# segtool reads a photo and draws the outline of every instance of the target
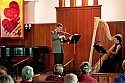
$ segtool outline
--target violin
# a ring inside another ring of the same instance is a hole
[[[64,37],[62,39],[64,40],[62,40],[65,44],[67,42],[69,45],[69,42],[71,39],[73,35],[69,33],[62,31],[61,32],[60,30],[59,35]]]
[[[61,31],[60,30],[59,35],[66,35],[64,36],[68,37],[73,35],[67,32]]]

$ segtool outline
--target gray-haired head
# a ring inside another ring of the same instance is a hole
[[[7,74],[7,70],[4,66],[0,66],[0,76],[6,74]]]
[[[122,65],[122,67],[125,73],[125,60],[123,60]]]
[[[62,74],[64,69],[62,64],[56,64],[54,67],[53,73],[55,74],[53,75],[61,75]]]
[[[83,74],[89,74],[91,71],[91,64],[87,61],[85,61],[81,63],[80,68]]]
[[[77,83],[78,81],[77,75],[76,75],[72,73],[68,74],[64,77],[64,83]]]
[[[14,83],[14,81],[12,77],[10,75],[6,74],[1,76],[0,77],[0,83]]]
[[[32,78],[34,74],[33,68],[29,66],[25,66],[22,70],[22,79],[25,80],[32,80]]]

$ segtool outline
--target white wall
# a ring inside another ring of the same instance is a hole
[[[58,1],[60,0],[39,0],[39,2],[36,2],[35,5],[35,10],[36,8],[35,13],[35,22],[38,23],[54,23],[52,22],[56,23],[56,8],[54,7],[58,7],[59,2]]]
[[[25,7],[24,5],[25,9],[24,7],[24,22],[25,24],[30,23],[35,23],[35,17],[34,19],[35,15],[35,3],[30,1],[31,2],[28,1],[24,2]]]
[[[25,19],[24,23],[37,23],[35,24],[40,23],[56,23],[56,8],[54,8],[59,6],[59,2],[58,1],[60,0],[40,0],[36,2],[32,1],[28,2],[30,1],[26,2],[28,1],[23,2],[25,3],[25,12],[24,16],[25,14],[25,18],[24,21]]]
[[[102,5],[101,11],[101,15],[102,17],[101,18],[107,21],[125,21],[125,0],[98,0],[100,5]]]
[[[25,1],[25,15],[24,13],[25,19],[24,18],[25,22],[26,23],[56,23],[56,8],[54,8],[59,6],[59,0],[39,0],[35,2],[34,1],[30,1],[30,2]],[[100,6],[101,5],[102,5],[101,12],[101,18],[107,21],[125,21],[125,0],[119,0],[121,1],[117,0],[98,0]],[[88,2],[90,6],[91,5],[92,5],[93,2]],[[87,0],[90,1],[94,1],[92,0]],[[69,6],[69,3],[68,4]]]

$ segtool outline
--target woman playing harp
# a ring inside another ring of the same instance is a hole
[[[121,44],[122,40],[122,39],[120,35],[115,35],[114,38],[114,47],[112,51],[111,50],[111,55],[105,60],[104,61],[102,65],[101,72],[109,72],[112,73],[110,72],[115,73],[116,72],[115,67],[116,64],[118,63],[122,63],[122,42]]]
[[[108,42],[106,41],[110,40],[108,41],[113,41],[115,38],[115,36],[111,36],[108,24],[103,20],[98,17],[94,17],[94,28],[93,32],[92,41],[90,52],[89,62],[92,63],[93,61],[92,60],[92,56],[94,53],[93,52],[93,48],[94,50],[93,46],[95,43],[96,36],[97,30],[98,28],[102,28],[106,34],[106,37],[109,39],[104,41]],[[109,56],[114,53],[113,52],[115,52],[115,53],[116,54],[111,56],[111,57],[116,56],[117,56],[117,52],[114,51],[116,50],[115,47],[116,49],[116,44],[114,41],[114,44],[109,48],[111,49],[107,50],[107,54],[104,54],[101,58],[101,63],[100,63],[100,59],[99,61],[97,61],[96,65],[94,62],[94,65],[92,69],[93,74],[95,72],[105,72],[103,71],[102,71],[102,63],[104,66],[105,62],[103,62],[109,58],[110,58]],[[122,35],[121,34],[117,34],[118,37],[119,35],[121,39],[119,43],[121,46],[120,48],[122,49],[122,43],[121,45],[122,39]],[[121,55],[118,53],[121,57],[123,55],[121,54]],[[116,62],[112,63],[115,64],[117,62],[117,59]],[[104,67],[106,68],[110,66],[108,66]],[[123,61],[120,59],[119,58],[118,62],[119,60]],[[111,67],[112,64],[110,64]],[[119,52],[121,53],[123,52]],[[100,64],[101,64],[101,67],[100,65]]]

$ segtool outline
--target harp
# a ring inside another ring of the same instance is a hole
[[[97,30],[98,28],[102,28],[105,35],[108,41],[113,41],[114,37],[114,36],[111,35],[108,24],[103,20],[98,17],[94,17],[94,27],[92,39],[90,51],[89,62],[92,64],[93,61],[92,61],[94,49],[93,45],[94,46],[96,40]],[[101,66],[103,63],[103,61],[109,57],[111,53],[111,49],[112,51],[115,45],[113,43],[113,45],[110,43],[112,45],[109,49],[108,51],[107,49],[107,54],[104,54],[101,58]],[[93,63],[92,72],[94,73],[99,72],[100,68],[100,60],[96,60],[98,61],[94,64]],[[122,35],[121,34],[116,34],[120,36],[121,36],[122,39]]]

